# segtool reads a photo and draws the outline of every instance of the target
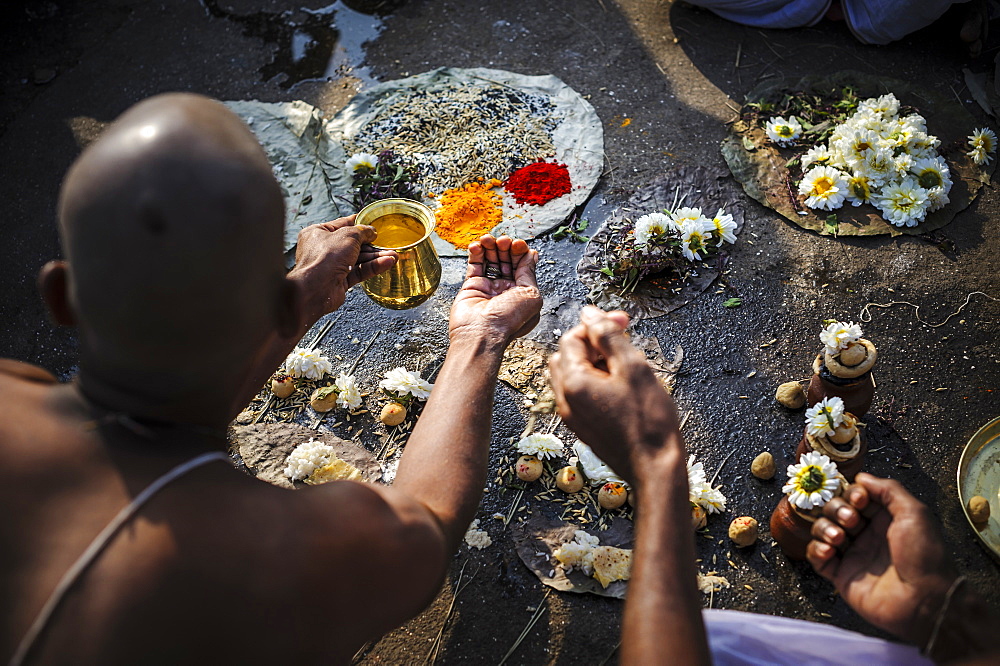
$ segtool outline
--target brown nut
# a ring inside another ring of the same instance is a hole
[[[844,422],[837,426],[832,434],[828,435],[829,440],[837,444],[846,444],[851,441],[857,436],[858,432],[854,419],[850,414],[845,414]]]
[[[270,387],[273,394],[278,398],[283,399],[288,397],[294,393],[296,389],[294,381],[290,376],[283,374],[277,374],[272,377]]]
[[[556,475],[555,480],[556,486],[565,493],[575,493],[580,491],[584,485],[584,480],[576,466],[566,466],[559,470]]]
[[[751,471],[754,476],[762,480],[771,480],[775,475],[776,471],[776,467],[774,459],[771,453],[765,451],[759,454],[751,463]]]
[[[329,386],[316,389],[312,394],[310,398],[310,404],[314,410],[321,413],[330,411],[335,407],[338,394],[335,387]]]
[[[776,390],[775,399],[782,405],[790,409],[798,409],[804,406],[806,401],[806,397],[801,385],[799,382],[792,381],[781,384]]]
[[[751,545],[756,542],[758,535],[758,522],[752,517],[745,516],[734,519],[730,524],[728,533],[731,540],[739,547],[745,547]]]
[[[523,455],[517,461],[515,465],[515,472],[518,478],[523,481],[530,482],[536,481],[542,474],[543,470],[543,464],[535,455]]]
[[[863,362],[867,356],[867,350],[864,345],[856,343],[851,343],[847,348],[840,352],[839,357],[841,363],[847,366],[855,366]]]
[[[391,427],[396,426],[403,422],[407,415],[407,410],[403,405],[397,402],[390,402],[383,407],[380,414],[379,419],[384,425]]]
[[[615,482],[608,482],[601,487],[598,493],[598,503],[601,508],[608,510],[616,509],[622,506],[625,502],[627,498],[627,491],[623,484]]]
[[[990,506],[988,500],[984,497],[977,495],[968,500],[968,512],[971,519],[974,523],[979,524],[985,523],[989,520],[990,514]]]
[[[696,530],[704,528],[707,523],[707,513],[704,508],[698,505],[692,505],[691,509],[692,527]]]

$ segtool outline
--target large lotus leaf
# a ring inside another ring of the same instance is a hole
[[[343,164],[345,159],[341,145],[329,142],[323,130],[322,114],[318,109],[304,102],[268,103],[251,100],[226,102],[227,106],[247,122],[267,154],[285,198],[286,215],[284,241],[285,252],[291,253],[297,242],[298,233],[306,226],[335,219],[352,212],[338,197],[350,195],[350,183],[343,171],[323,170],[326,163]]]
[[[510,194],[500,188],[503,201],[503,221],[492,231],[529,239],[559,226],[579,206],[586,201],[601,175],[604,159],[602,124],[593,107],[575,91],[555,76],[528,76],[501,70],[481,68],[440,68],[403,79],[382,83],[360,93],[339,113],[326,124],[326,134],[331,144],[339,145],[355,136],[369,123],[380,120],[383,108],[415,93],[448,83],[467,85],[499,84],[548,99],[554,106],[552,113],[557,122],[551,136],[556,150],[555,160],[567,165],[573,186],[569,193],[540,206],[517,203]],[[434,239],[437,252],[444,256],[465,256],[465,250],[458,249],[435,235]],[[426,203],[432,208],[438,207],[436,201],[428,199]],[[392,149],[391,142],[386,142],[382,149]]]
[[[927,122],[928,132],[941,139],[940,152],[948,163],[953,181],[949,204],[930,214],[916,227],[896,227],[884,219],[877,208],[867,204],[857,207],[847,204],[832,212],[810,210],[792,182],[799,176],[785,166],[789,161],[805,152],[809,146],[779,148],[771,143],[762,129],[740,120],[731,125],[732,134],[722,142],[721,151],[733,175],[743,186],[746,193],[801,227],[826,235],[843,235],[848,236],[922,234],[939,229],[950,222],[973,201],[981,187],[989,182],[992,169],[978,166],[967,155],[966,137],[975,129],[975,120],[959,103],[902,81],[854,71],[842,71],[831,75],[767,80],[747,94],[747,102],[778,102],[788,94],[805,93],[827,96],[850,85],[862,100],[892,92],[903,104],[915,107]],[[827,222],[835,213],[837,222]]]
[[[682,167],[637,190],[627,204],[613,214],[592,237],[577,267],[578,277],[589,290],[587,300],[605,310],[618,309],[626,311],[632,318],[652,318],[662,316],[688,303],[706,290],[719,274],[719,265],[715,263],[696,263],[690,277],[681,284],[664,285],[654,280],[641,282],[634,292],[627,293],[616,287],[601,270],[608,263],[609,253],[615,244],[612,229],[624,216],[633,219],[644,214],[681,206],[700,207],[706,215],[713,216],[720,207],[732,215],[739,233],[743,226],[744,212],[741,193],[724,172],[700,167]]]

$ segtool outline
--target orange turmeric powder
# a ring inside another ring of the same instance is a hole
[[[445,191],[440,198],[440,208],[435,212],[436,220],[435,231],[443,239],[461,249],[467,249],[470,244],[502,222],[502,197],[491,190],[503,184],[500,180],[494,179],[487,181],[480,180]]]

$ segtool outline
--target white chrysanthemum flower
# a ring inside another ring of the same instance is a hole
[[[380,388],[396,397],[402,397],[409,395],[421,400],[425,400],[429,398],[433,385],[422,378],[418,372],[409,371],[401,366],[386,372],[384,378],[379,384]]]
[[[561,455],[563,450],[563,443],[561,439],[555,435],[534,433],[526,436],[519,440],[516,445],[516,449],[523,455],[533,455],[541,459],[555,458]]]
[[[802,133],[802,128],[800,123],[795,116],[790,116],[787,120],[782,117],[775,117],[765,124],[765,132],[770,140],[780,145],[785,146],[789,145],[795,141]]]
[[[997,140],[996,134],[990,128],[979,128],[969,138],[968,144],[972,150],[967,155],[973,158],[976,164],[988,164],[992,159],[992,155],[996,152]]]
[[[863,334],[860,326],[852,322],[836,322],[828,325],[819,334],[820,340],[825,346],[825,351],[831,355],[835,355],[841,350],[845,349],[852,343],[859,341]]]
[[[862,167],[873,184],[882,185],[892,178],[895,173],[895,164],[893,152],[885,148],[879,148],[866,153]]]
[[[674,224],[674,228],[679,231],[681,227],[685,222],[703,219],[703,214],[701,209],[696,207],[682,207],[674,211],[670,214],[670,218]]]
[[[376,168],[378,161],[377,155],[366,153],[358,153],[351,156],[346,163],[346,169],[352,176],[359,168],[366,168],[372,170]]]
[[[863,171],[858,171],[846,178],[847,189],[846,198],[856,207],[871,201],[873,197],[872,184],[867,174]]]
[[[283,473],[292,480],[302,480],[309,476],[317,469],[328,465],[335,454],[332,447],[320,441],[311,438],[307,442],[300,444],[291,452],[286,460],[286,467]]]
[[[835,135],[838,129],[843,128],[845,131],[849,129],[865,130],[872,131],[878,134],[883,130],[885,122],[881,115],[870,110],[859,110],[847,121],[842,125],[834,130]]]
[[[875,131],[864,129],[855,129],[848,132],[834,144],[848,164],[853,166],[864,162],[868,152],[877,149],[879,138]]]
[[[909,151],[915,158],[936,156],[936,151],[940,144],[940,140],[935,136],[929,135],[925,132],[915,132],[908,148]]]
[[[867,99],[859,103],[858,110],[861,112],[870,112],[880,116],[885,119],[889,119],[897,115],[899,110],[899,101],[891,92],[880,97]]]
[[[789,502],[804,511],[823,506],[832,499],[840,484],[837,467],[828,457],[811,450],[803,455],[798,464],[788,466],[787,470],[788,480],[781,490],[789,496]]]
[[[735,231],[738,226],[731,215],[725,213],[723,208],[720,208],[715,217],[711,220],[713,227],[713,232],[719,243],[726,242],[731,244],[735,243],[736,239]]]
[[[909,177],[900,182],[887,185],[882,191],[877,204],[884,217],[896,226],[914,227],[925,218],[929,203],[928,192],[917,184],[916,180]]]
[[[800,159],[801,167],[803,171],[813,164],[820,165],[829,165],[835,153],[825,146],[821,145],[816,145],[808,150]]]
[[[943,186],[950,189],[951,184],[950,170],[944,158],[940,157],[916,159],[911,166],[910,171],[915,177],[919,186],[928,189]]]
[[[910,154],[903,152],[893,158],[895,174],[895,179],[903,179],[911,170],[914,163],[914,159]]]
[[[948,189],[941,187],[937,187],[927,190],[927,212],[933,212],[938,210],[950,203],[950,199]]]
[[[708,481],[702,462],[695,462],[695,456],[691,455],[687,462],[687,468],[689,492],[689,499],[692,504],[702,507],[709,513],[718,513],[725,510],[726,498],[719,488],[712,488]]]
[[[337,390],[337,397],[336,402],[339,407],[350,410],[354,410],[361,406],[363,399],[354,376],[341,372],[335,380],[334,384]]]
[[[815,437],[833,434],[836,428],[843,423],[845,406],[842,399],[836,396],[825,398],[807,410],[805,416],[808,432]]]
[[[708,250],[708,243],[711,239],[715,227],[711,220],[703,217],[696,220],[685,220],[680,227],[682,254],[690,261],[701,260]]]
[[[899,120],[911,134],[922,133],[926,133],[927,129],[926,124],[926,119],[922,116],[918,114],[911,114]]]
[[[637,246],[647,246],[651,243],[664,238],[676,230],[676,226],[668,215],[661,213],[652,213],[641,216],[636,220],[635,227],[634,241]]]
[[[847,186],[842,173],[833,167],[820,166],[815,167],[805,174],[799,186],[799,193],[806,197],[806,206],[814,209],[833,210],[840,207],[845,199]]]
[[[309,350],[296,347],[285,360],[283,367],[284,373],[297,378],[304,378],[314,380],[319,380],[332,371],[332,363],[317,350]]]
[[[591,448],[581,441],[578,440],[573,446],[573,450],[578,459],[578,463],[589,481],[591,485],[603,485],[604,483],[611,482],[624,483],[623,479],[594,453]]]

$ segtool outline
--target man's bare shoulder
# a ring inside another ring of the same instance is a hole
[[[45,369],[22,361],[0,358],[0,378],[5,379],[0,384],[0,391],[9,390],[14,387],[16,381],[45,384],[57,384],[57,378]]]

